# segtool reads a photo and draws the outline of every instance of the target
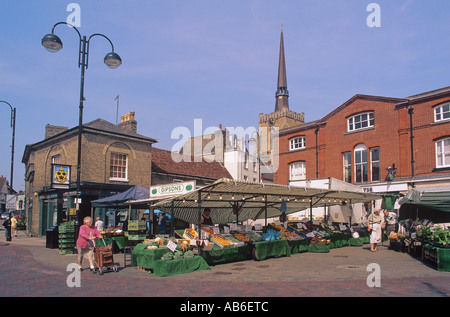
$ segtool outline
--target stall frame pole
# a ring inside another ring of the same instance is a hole
[[[201,203],[202,203],[201,198],[201,190],[199,190],[198,193],[198,242],[199,240],[198,248],[198,252],[201,257],[203,254],[203,250],[201,244],[200,246],[201,234],[201,218],[202,214]]]
[[[171,220],[170,231],[170,235],[171,237],[174,236],[174,200],[172,200],[171,203]]]

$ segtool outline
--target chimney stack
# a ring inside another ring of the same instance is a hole
[[[135,111],[129,111],[131,112],[125,114],[121,116],[121,121],[118,125],[120,128],[129,132],[137,133],[137,122],[135,119]]]
[[[69,129],[67,128],[69,127],[58,126],[47,124],[45,127],[45,139],[46,139],[55,135],[63,132]]]

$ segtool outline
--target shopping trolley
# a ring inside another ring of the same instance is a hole
[[[104,272],[111,271],[117,272],[119,268],[115,265],[113,255],[112,248],[112,244],[107,246],[104,240],[102,238],[104,246],[98,246],[94,247],[94,262],[95,266],[98,270],[99,275],[103,275]]]

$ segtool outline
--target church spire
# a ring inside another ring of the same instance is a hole
[[[283,25],[281,25],[280,46],[279,56],[278,75],[277,90],[275,96],[276,98],[275,111],[280,111],[284,108],[289,109],[288,99],[289,95],[287,88],[286,69],[285,60],[284,45],[283,30]]]

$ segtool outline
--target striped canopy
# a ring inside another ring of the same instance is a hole
[[[282,210],[288,214],[315,207],[359,203],[373,201],[383,197],[375,194],[343,190],[336,190],[257,183],[222,178],[211,184],[186,194],[159,201],[152,206],[188,223],[199,224],[201,214],[206,207],[210,208],[211,216],[216,224],[222,224],[239,221],[262,219],[280,216]]]

